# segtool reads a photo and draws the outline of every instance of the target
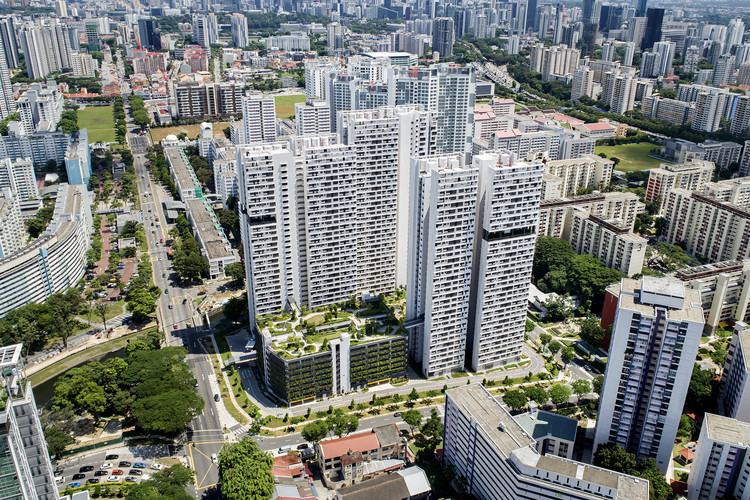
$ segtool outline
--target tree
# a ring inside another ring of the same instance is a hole
[[[694,367],[691,379],[688,388],[687,399],[688,405],[696,409],[700,409],[703,411],[707,411],[711,409],[715,403],[715,399],[713,395],[717,385],[713,373],[707,370],[702,370],[700,366],[696,363]]]
[[[194,480],[191,470],[181,464],[176,464],[164,470],[157,472],[148,480],[132,485],[128,488],[128,498],[132,500],[188,500],[192,497],[186,493],[185,489],[189,484],[193,484]]]
[[[433,441],[436,441],[442,438],[443,430],[443,425],[441,420],[435,408],[432,408],[430,416],[424,424],[422,425],[421,430],[422,435],[429,438]]]
[[[272,496],[274,489],[274,477],[271,472],[273,457],[268,453],[261,451],[256,442],[246,437],[237,443],[225,445],[218,458],[219,477],[222,483],[221,496],[227,500],[267,500]]]
[[[691,439],[693,435],[695,428],[695,424],[693,420],[687,414],[682,414],[681,416],[679,425],[677,433],[677,437],[683,439]]]
[[[414,435],[413,434],[415,428],[418,428],[421,423],[423,417],[420,411],[415,409],[411,409],[402,413],[402,419],[410,428],[410,434]]]
[[[575,254],[571,245],[567,241],[553,237],[541,236],[536,241],[532,272],[535,281],[544,277],[550,270],[560,267],[566,267]]]
[[[580,338],[585,341],[595,348],[600,346],[606,332],[595,318],[587,318],[581,322],[580,331]]]
[[[326,421],[319,420],[310,423],[304,426],[301,432],[302,437],[308,442],[312,444],[314,449],[319,442],[326,437],[329,431],[328,425]]]
[[[649,500],[666,500],[672,494],[672,490],[657,465],[654,459],[650,458],[644,458],[638,462],[636,475],[649,481]]]
[[[576,354],[575,350],[571,345],[566,347],[562,348],[561,355],[562,360],[566,365],[572,361],[576,358]]]
[[[539,339],[543,346],[545,346],[551,342],[553,337],[549,334],[547,333],[542,333],[539,335]]]
[[[326,423],[330,433],[331,432],[340,438],[353,432],[358,428],[359,420],[356,416],[348,414],[344,414],[341,409],[337,409],[333,414],[326,418]]]
[[[108,338],[109,337],[109,333],[107,329],[106,322],[106,314],[108,309],[108,305],[103,302],[97,302],[94,307],[97,314],[102,320],[103,326],[103,330]]]
[[[237,262],[225,266],[225,271],[226,275],[232,278],[233,280],[241,282],[245,280],[245,269],[243,263]]]
[[[189,283],[199,280],[201,276],[208,271],[210,267],[207,259],[198,252],[180,252],[180,254],[174,256],[174,269],[182,279],[184,279]]]
[[[600,376],[595,377],[592,382],[592,388],[595,393],[599,395],[601,395],[604,379],[603,375],[598,375]]]
[[[561,349],[562,348],[562,344],[560,342],[556,341],[551,341],[547,347],[548,349],[552,354],[552,355],[556,355]]]
[[[530,386],[523,389],[526,396],[537,403],[542,407],[549,400],[549,396],[547,392],[542,387]]]
[[[578,402],[580,402],[580,397],[591,392],[591,384],[587,380],[583,379],[579,379],[572,382],[571,386],[573,391],[578,397]]]
[[[573,312],[571,304],[566,295],[551,296],[545,300],[543,304],[547,311],[546,319],[553,321],[560,321],[573,316]]]
[[[558,384],[549,389],[549,396],[552,401],[555,405],[559,405],[567,402],[571,396],[572,392],[570,388],[566,385]]]
[[[415,387],[414,387],[410,393],[409,393],[407,397],[407,402],[412,405],[415,401],[419,399],[419,394]]]
[[[522,408],[526,405],[527,401],[527,396],[523,391],[519,390],[511,390],[504,393],[502,397],[504,402],[511,408],[514,410],[518,410]]]
[[[593,465],[601,467],[618,472],[629,474],[633,474],[636,469],[636,460],[634,455],[626,451],[618,445],[614,443],[607,443],[599,446],[593,456]]]
[[[44,428],[44,434],[48,450],[51,457],[58,456],[63,452],[67,445],[74,442],[74,439],[66,433],[56,427]]]
[[[47,304],[50,308],[52,316],[52,326],[53,330],[62,340],[65,348],[67,349],[67,341],[74,329],[77,322],[75,316],[79,313],[83,301],[77,289],[70,288],[64,293],[55,293],[48,298]]]

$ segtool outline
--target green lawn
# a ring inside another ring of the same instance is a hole
[[[294,108],[294,104],[300,102],[304,102],[307,96],[303,95],[284,95],[275,97],[276,113],[278,118],[289,118],[295,114]]]
[[[645,143],[638,143],[615,146],[600,146],[595,149],[596,154],[603,153],[607,155],[607,158],[616,157],[621,160],[616,169],[622,171],[633,171],[650,169],[659,167],[661,161],[650,157],[648,157],[648,153],[657,146],[651,143],[643,142]]]
[[[88,106],[82,110],[78,110],[78,124],[80,129],[87,128],[90,143],[103,142],[114,142],[116,139],[112,106]]]

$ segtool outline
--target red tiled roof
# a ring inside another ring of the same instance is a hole
[[[687,448],[683,448],[678,452],[682,457],[688,461],[693,460],[694,456],[694,452]]]
[[[333,458],[340,457],[350,451],[366,452],[372,450],[377,450],[380,446],[377,438],[374,433],[369,432],[331,440],[318,443],[321,450],[321,454],[323,458]]]
[[[607,123],[589,123],[581,125],[591,131],[598,131],[615,130],[615,127]]]
[[[508,138],[514,138],[522,134],[521,133],[518,129],[511,129],[513,130],[499,131],[495,132],[497,137],[497,138],[501,139]]]

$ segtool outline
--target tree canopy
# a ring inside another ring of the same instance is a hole
[[[222,484],[221,495],[226,500],[268,500],[274,492],[274,478],[271,472],[273,459],[271,455],[261,450],[253,439],[246,437],[236,443],[225,445],[218,458],[219,473]]]
[[[628,452],[616,444],[612,443],[607,443],[599,446],[594,454],[593,461],[594,465],[615,471],[640,477],[649,480],[649,496],[650,500],[665,500],[672,494],[672,490],[653,459],[645,458],[637,462],[634,454]]]
[[[186,486],[194,482],[192,471],[183,465],[177,464],[164,470],[154,473],[150,479],[130,486],[128,490],[128,498],[132,500],[188,500],[192,498],[185,490]]]

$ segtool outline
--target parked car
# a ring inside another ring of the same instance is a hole
[[[131,467],[132,465],[132,463],[128,461],[120,461],[119,463],[119,467]]]
[[[81,486],[81,483],[79,482],[74,482],[67,485],[71,488],[77,488]]]
[[[107,463],[103,463],[100,467],[102,469],[108,469],[112,468],[112,464],[108,462]]]
[[[72,480],[78,480],[83,479],[85,478],[85,474],[79,473],[72,475]]]
[[[214,464],[217,464],[218,462],[217,454],[212,452],[211,459]]]
[[[110,476],[107,478],[107,482],[116,482],[121,481],[119,480],[121,479],[116,476]]]
[[[124,471],[120,469],[116,469],[112,471],[112,474],[117,476],[124,475]]]
[[[147,467],[146,463],[141,462],[137,462],[133,464],[134,469],[135,468],[145,468]]]
[[[129,476],[125,477],[125,482],[131,483],[135,483],[137,482],[137,478],[132,476]]]
[[[155,463],[152,463],[150,468],[156,470],[161,470],[165,468],[166,467],[162,464],[154,462]],[[196,380],[196,384],[197,386],[197,382]]]
[[[215,402],[219,402],[220,401],[220,397],[219,394],[215,394],[214,396],[214,400]]]
[[[100,479],[96,478],[90,478],[87,480],[87,484],[98,484],[100,483]]]
[[[130,475],[141,475],[143,474],[142,470],[136,469],[131,469],[129,472]]]
[[[95,477],[101,476],[105,476],[108,475],[108,471],[104,470],[98,470],[100,471],[96,471],[94,474]]]
[[[94,466],[88,465],[89,466],[84,466],[80,467],[79,472],[81,473],[90,472],[94,470]]]

